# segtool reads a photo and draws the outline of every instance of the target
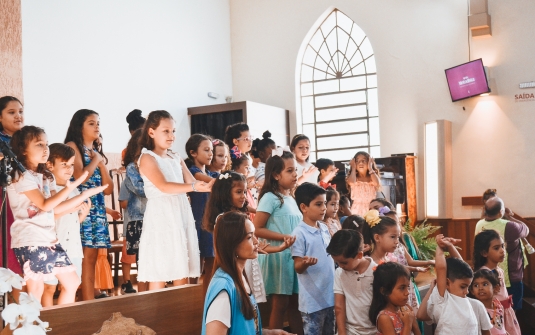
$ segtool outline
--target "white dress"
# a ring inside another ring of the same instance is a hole
[[[138,281],[145,282],[157,282],[177,280],[189,277],[193,278],[200,277],[200,255],[195,224],[191,208],[185,193],[175,194],[162,193],[148,178],[141,174],[144,184],[144,190],[148,200],[146,206],[143,223],[143,228],[139,243]],[[144,154],[149,154],[155,158],[162,173],[168,182],[184,183],[180,158],[177,154],[169,153],[167,158],[162,158],[151,151],[143,148],[140,157]]]

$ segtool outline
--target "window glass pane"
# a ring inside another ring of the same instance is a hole
[[[315,151],[311,151],[313,152],[310,152],[309,158],[309,162],[315,163],[317,160],[316,156],[316,152]]]
[[[303,97],[302,100],[302,111],[303,123],[313,123],[314,121],[314,114],[313,97]]]
[[[365,62],[366,70],[367,73],[375,73],[376,71],[376,65],[374,56],[370,56]]]
[[[360,64],[363,60],[361,53],[358,50],[350,60],[350,67],[353,68]]]
[[[334,10],[329,16],[321,25],[321,29],[323,33],[324,36],[327,36],[330,32],[335,26],[336,22],[336,14]]]
[[[301,96],[306,96],[311,95],[313,94],[312,83],[301,84]]]
[[[303,63],[312,66],[314,66],[315,61],[317,53],[309,46],[307,46],[303,58]]]
[[[337,150],[329,151],[322,151],[317,153],[317,158],[326,158],[330,159],[334,161],[350,161],[353,157],[358,151],[368,151],[367,148],[354,148],[350,149]],[[373,156],[376,157],[380,157],[378,156]]]
[[[303,125],[303,134],[304,134],[308,137],[309,137],[311,143],[310,144],[310,150],[315,150],[315,138],[316,138],[314,126],[313,124],[309,125]]]
[[[369,88],[373,88],[377,87],[377,75],[368,75],[367,78],[367,87]]]
[[[314,93],[317,94],[333,92],[338,92],[339,90],[339,82],[338,78],[333,80],[323,81],[314,83]]]
[[[366,37],[363,42],[360,46],[359,48],[362,54],[362,57],[365,59],[372,55],[373,54],[373,50],[371,44],[369,40],[370,39]]]
[[[304,65],[302,65],[301,74],[301,81],[304,82],[308,81],[312,81],[312,75],[313,71],[311,67]]]
[[[352,31],[351,36],[354,40],[357,45],[359,45],[366,36],[364,32],[359,26],[354,23]]]
[[[361,120],[352,120],[339,122],[327,123],[321,123],[316,125],[317,135],[324,135],[344,133],[358,132],[367,131],[367,119]]]
[[[379,145],[380,143],[379,119],[378,117],[377,117],[373,117],[375,118],[369,118],[369,129],[370,145]]]
[[[315,99],[316,104],[316,108],[335,106],[351,104],[366,102],[366,96],[365,91],[358,91],[356,92],[352,92],[332,94],[323,96],[316,96]]]
[[[363,62],[351,70],[352,75],[359,75],[364,74],[366,73],[364,64]]]
[[[329,51],[331,56],[338,50],[336,33],[336,29],[335,29],[327,36],[326,40],[328,48]]]
[[[337,13],[337,23],[339,27],[349,34],[351,31],[351,29],[353,22],[351,19],[341,12],[339,10]]]
[[[373,157],[381,157],[380,146],[372,146],[374,147],[370,147],[370,155]]]
[[[338,47],[339,50],[343,53],[345,53],[348,45],[349,36],[347,33],[340,29],[337,29]]]
[[[378,116],[378,106],[377,89],[369,89],[367,90],[368,102],[368,112],[370,117],[373,116]]]
[[[314,69],[314,80],[322,80],[327,79],[327,75],[326,72],[321,71],[317,69]]]
[[[354,135],[348,135],[328,137],[317,138],[318,149],[321,150],[333,148],[339,148],[359,146],[368,146],[368,134],[356,134]]]
[[[340,80],[340,90],[343,91],[352,90],[365,89],[366,87],[366,77],[364,76],[360,76],[358,77],[344,78]]]
[[[320,57],[318,57],[315,62],[314,67],[315,68],[322,71],[327,72],[328,66],[326,62]]]
[[[309,43],[310,46],[316,51],[318,51],[320,47],[324,40],[324,39],[320,31],[318,30],[314,35]]]
[[[321,58],[322,58],[324,62],[328,63],[330,61],[331,57],[328,49],[326,44],[324,43],[321,47],[319,51],[319,54]]]
[[[347,60],[346,62],[350,60],[353,56],[354,57],[356,52],[358,52],[358,48],[356,44],[355,44],[353,40],[350,40],[348,46],[347,45],[347,50],[345,53]],[[346,68],[342,71],[344,72],[348,70],[348,68]]]
[[[367,117],[367,107],[363,103],[363,105],[334,108],[320,110],[316,110],[316,121],[340,120],[352,118]]]

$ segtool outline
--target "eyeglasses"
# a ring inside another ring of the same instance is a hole
[[[253,138],[252,136],[248,136],[250,137],[241,138],[237,138],[238,141],[242,140],[246,142],[251,142]]]

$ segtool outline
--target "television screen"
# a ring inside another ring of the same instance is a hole
[[[446,75],[451,97],[453,102],[490,92],[482,59],[478,59],[473,61],[450,68],[445,70]]]

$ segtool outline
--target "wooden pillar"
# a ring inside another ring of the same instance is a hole
[[[21,4],[21,0],[1,0],[0,3],[0,96],[11,95],[23,100],[22,72],[22,31]]]

